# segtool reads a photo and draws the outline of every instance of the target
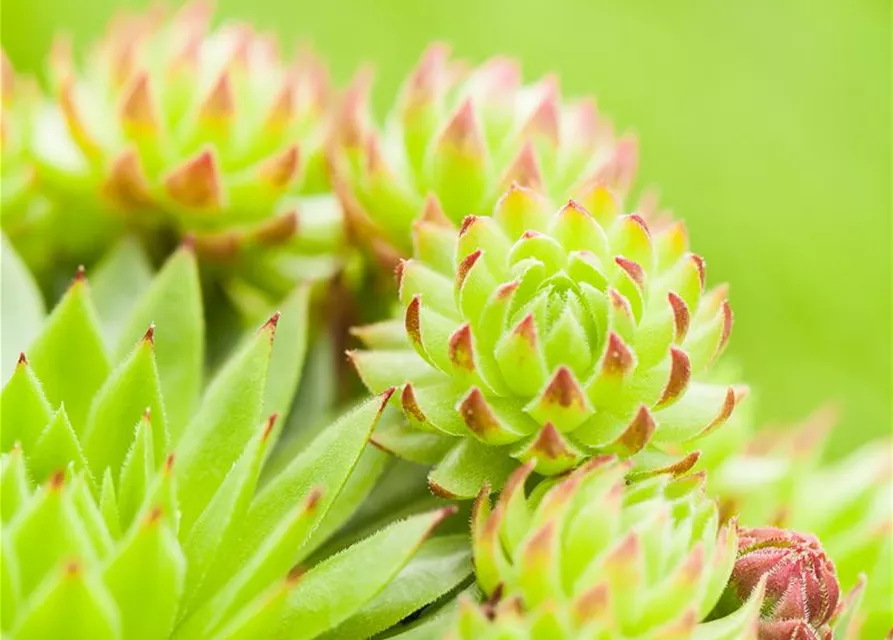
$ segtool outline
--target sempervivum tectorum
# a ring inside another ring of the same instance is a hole
[[[513,186],[496,205],[492,217],[468,216],[457,233],[439,212],[430,212],[415,226],[415,256],[398,267],[400,299],[406,318],[355,330],[370,349],[350,353],[361,376],[372,392],[402,385],[400,400],[411,428],[383,430],[375,435],[377,445],[415,461],[436,464],[429,481],[439,493],[471,497],[485,480],[497,489],[518,463],[536,458],[536,472],[548,475],[564,472],[597,452],[636,458],[635,471],[644,473],[669,465],[681,473],[697,461],[697,452],[681,457],[664,456],[663,445],[689,441],[707,434],[725,423],[743,390],[697,381],[724,349],[731,330],[732,316],[724,286],[705,292],[704,260],[690,252],[682,225],[651,228],[639,215],[622,215],[607,190],[597,186],[555,211],[531,190]]]
[[[470,71],[451,59],[443,44],[430,47],[407,80],[380,134],[371,122],[364,76],[347,92],[339,122],[340,143],[335,158],[337,189],[350,219],[363,240],[371,243],[378,257],[388,262],[411,254],[411,223],[420,214],[429,195],[440,203],[447,217],[457,224],[468,214],[487,214],[511,182],[537,188],[559,200],[576,188],[591,181],[610,185],[619,194],[625,193],[637,166],[637,150],[634,139],[615,139],[611,125],[600,117],[591,99],[570,103],[562,101],[556,79],[550,78],[524,87],[517,62],[497,57]]]
[[[595,640],[708,638],[712,640],[751,640],[761,594],[756,593],[751,606],[729,618],[702,624],[723,591],[735,561],[736,537],[735,525],[720,526],[717,505],[704,495],[702,474],[674,478],[667,474],[630,484],[623,479],[628,463],[597,457],[561,480],[548,480],[527,493],[524,485],[533,465],[518,469],[493,508],[486,489],[479,495],[472,517],[474,559],[478,583],[488,603],[482,608],[466,604],[450,638],[535,638]]]
[[[127,226],[143,231],[161,229],[176,235],[194,233],[198,250],[220,259],[234,259],[257,248],[281,245],[309,252],[331,249],[340,234],[340,212],[332,199],[304,201],[295,196],[328,191],[322,158],[328,89],[324,70],[309,55],[293,63],[281,60],[275,40],[239,23],[209,30],[210,9],[197,1],[170,18],[156,12],[119,18],[89,53],[85,64],[78,70],[67,47],[57,44],[50,60],[52,102],[37,116],[33,149],[43,188],[66,201],[66,211],[47,232],[76,259],[87,259],[103,237]]]
[[[840,590],[834,566],[815,537],[773,527],[739,530],[738,557],[727,588],[718,607],[719,612],[733,610],[749,599],[758,585],[765,587],[759,626],[759,640],[832,640],[831,620],[839,613]]]
[[[267,463],[281,432],[282,417],[291,405],[302,362],[306,291],[300,288],[285,306],[237,349],[206,386],[202,384],[204,325],[195,259],[190,249],[177,251],[144,294],[124,308],[119,343],[128,347],[109,349],[86,278],[81,272],[44,324],[2,391],[2,623],[3,636],[13,639],[80,638],[95,640],[315,638],[344,624],[377,632],[453,588],[468,572],[417,591],[411,580],[422,573],[410,567],[407,586],[416,596],[372,620],[365,609],[407,564],[449,508],[395,522],[336,555],[320,555],[320,564],[306,560],[348,517],[377,476],[367,468],[360,486],[349,480],[388,396],[373,398],[341,416],[274,472]],[[456,545],[440,542],[423,550],[425,563],[456,552]],[[111,287],[116,296],[130,285],[125,276]],[[4,334],[17,309],[3,315]],[[285,333],[285,341],[272,342],[276,332]],[[148,317],[158,320],[147,332]]]

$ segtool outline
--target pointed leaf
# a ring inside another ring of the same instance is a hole
[[[201,394],[205,336],[201,291],[195,257],[191,249],[184,245],[167,261],[148,289],[136,303],[121,333],[115,351],[121,359],[131,350],[132,346],[150,324],[155,324],[157,328],[155,339],[157,365],[167,411],[171,442],[176,443],[195,408]]]
[[[339,624],[368,603],[401,571],[431,532],[453,509],[447,508],[436,512],[419,515],[394,524],[325,561],[305,575],[288,597],[283,622],[282,633],[293,640],[316,637],[322,632]]]
[[[154,328],[151,326],[127,358],[111,375],[96,395],[88,417],[87,426],[83,433],[84,450],[95,477],[101,477],[107,468],[111,468],[116,479],[133,440],[134,426],[148,410],[151,414],[154,463],[159,466],[169,448],[169,440],[166,417],[155,359]]]
[[[103,579],[116,603],[120,615],[122,638],[138,640],[151,640],[168,637],[172,628],[185,578],[186,562],[168,517],[159,508],[150,512],[144,521],[140,522],[122,543],[103,571]]]
[[[0,451],[9,451],[17,441],[29,454],[53,415],[53,410],[33,369],[24,357],[20,357],[12,376],[0,394],[0,413],[2,417],[3,427],[0,431]]]
[[[321,636],[327,640],[341,639],[350,640],[368,638],[390,627],[409,615],[442,596],[457,586],[472,573],[471,551],[467,535],[461,534],[432,539],[424,543],[414,557],[392,581],[370,602],[359,611],[337,627]]]
[[[53,473],[61,469],[65,469],[70,463],[74,465],[74,470],[90,472],[80,444],[67,417],[64,407],[61,407],[51,419],[35,444],[29,457],[29,467],[32,473],[33,480],[38,483],[42,483]]]
[[[227,472],[238,457],[254,432],[262,406],[268,366],[278,317],[274,316],[257,333],[254,338],[229,360],[208,387],[198,411],[190,423],[177,447],[178,481],[182,513],[181,532],[188,532],[222,482]]]
[[[77,561],[73,561],[61,570],[59,577],[34,595],[26,612],[22,612],[20,623],[11,635],[19,640],[45,640],[49,638],[88,638],[92,640],[115,640],[120,638],[120,622],[114,602],[102,581],[93,573],[85,570]]]
[[[29,349],[29,360],[51,404],[57,406],[64,404],[72,425],[78,434],[84,429],[90,404],[95,394],[110,373],[109,359],[101,338],[101,328],[91,301],[88,286],[81,271],[47,320],[41,333]]]

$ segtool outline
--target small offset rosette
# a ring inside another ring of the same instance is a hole
[[[636,460],[631,472],[640,475],[670,469],[682,474],[696,464],[698,453],[670,457],[664,447],[701,438],[724,424],[741,398],[745,389],[700,381],[727,344],[733,323],[724,285],[707,291],[704,259],[689,251],[685,231],[680,223],[657,227],[636,214],[624,215],[610,191],[603,186],[590,187],[556,211],[532,190],[513,185],[488,216],[466,216],[458,233],[434,203],[414,229],[414,258],[400,263],[397,272],[404,319],[356,329],[356,334],[369,348],[349,354],[366,384],[374,393],[390,386],[403,387],[399,399],[410,426],[378,431],[376,444],[410,460],[437,465],[429,478],[433,490],[446,495],[473,497],[484,481],[498,489],[517,465],[535,459],[537,474],[561,474],[597,454],[609,453]]]
[[[717,505],[704,495],[702,473],[677,478],[665,473],[629,485],[625,478],[630,462],[599,456],[560,480],[547,480],[528,493],[524,485],[534,465],[528,464],[517,470],[493,506],[486,488],[479,495],[471,518],[476,575],[486,603],[481,606],[465,601],[451,638],[479,638],[634,639],[747,639],[758,618],[759,592],[749,607],[726,619],[702,623],[720,596],[734,565],[737,538],[734,523],[720,526]]]
[[[412,254],[412,222],[424,208],[427,195],[432,194],[448,218],[458,225],[467,214],[488,214],[499,197],[512,182],[538,189],[559,201],[566,193],[583,184],[596,180],[612,186],[619,195],[626,192],[635,173],[638,155],[636,141],[630,137],[616,138],[611,123],[601,116],[592,100],[564,101],[555,77],[548,77],[530,85],[523,84],[520,66],[510,58],[493,58],[470,70],[451,58],[445,45],[432,45],[408,78],[381,131],[373,122],[368,96],[370,83],[367,73],[361,73],[346,94],[337,123],[338,144],[333,155],[337,191],[360,240],[369,243],[377,257],[387,264]]]

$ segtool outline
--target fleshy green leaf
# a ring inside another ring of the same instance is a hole
[[[516,461],[506,455],[503,449],[485,445],[471,439],[464,439],[429,473],[429,484],[435,493],[444,497],[473,498],[486,482],[494,491],[500,489],[507,478],[518,465]]]
[[[295,289],[283,303],[276,333],[277,337],[274,343],[269,368],[263,410],[265,414],[275,413],[281,416],[287,416],[301,378],[307,346],[307,322],[309,287],[302,285]]]
[[[29,349],[28,357],[36,375],[40,380],[47,397],[53,406],[64,404],[75,433],[81,433],[85,426],[90,404],[97,391],[110,373],[110,362],[101,338],[101,328],[91,301],[86,280],[80,272],[48,318],[41,333]]]
[[[142,248],[134,238],[128,237],[122,240],[107,254],[91,274],[90,280],[93,299],[97,313],[103,327],[103,337],[107,347],[111,350],[115,349],[122,331],[134,306],[143,292],[149,288],[152,282],[153,270]],[[133,340],[123,346],[129,348]]]
[[[312,638],[341,623],[372,600],[407,564],[430,533],[453,509],[446,509],[416,516],[394,524],[325,561],[305,575],[287,598],[283,623],[283,634],[294,640]]]
[[[20,358],[12,376],[0,394],[0,411],[3,427],[0,431],[0,450],[9,451],[17,440],[29,453],[54,413],[32,368],[25,358]]]
[[[30,496],[30,484],[23,452],[20,447],[14,447],[11,451],[3,456],[2,465],[2,472],[0,472],[0,513],[2,513],[2,521],[4,525],[11,519],[26,502]]]
[[[219,553],[227,554],[227,547],[241,530],[244,518],[254,493],[262,462],[269,446],[273,420],[264,421],[263,427],[255,437],[250,440],[244,451],[226,476],[220,487],[189,533],[184,544],[184,550],[189,562],[184,602],[186,607],[181,613],[188,613],[196,603],[193,599],[199,591],[207,593],[209,588],[201,589],[206,573]]]
[[[224,584],[221,589],[185,626],[184,637],[202,638],[219,624],[242,603],[251,601],[263,591],[294,564],[295,551],[308,536],[314,521],[314,512],[318,505],[321,493],[313,489],[306,498],[290,510],[277,526],[262,542],[243,567]]]
[[[100,492],[100,511],[107,528],[112,537],[116,539],[120,538],[122,532],[120,522],[120,517],[117,505],[117,498],[111,471],[112,470],[107,468],[103,476]]]
[[[72,462],[75,470],[90,472],[80,444],[75,434],[65,411],[64,407],[60,407],[38,438],[29,457],[29,466],[35,482],[42,483],[54,472],[65,468]]]
[[[8,537],[19,565],[22,595],[27,595],[60,563],[71,558],[82,558],[86,563],[96,560],[96,551],[91,540],[78,515],[67,488],[63,486],[63,475],[59,471],[35,496],[25,512],[4,530],[4,537]]]
[[[129,528],[130,524],[137,512],[142,506],[156,469],[153,436],[154,427],[148,414],[144,414],[133,430],[135,434],[131,445],[124,458],[119,476],[118,491],[118,510],[121,526],[125,529]]]
[[[314,486],[322,491],[322,498],[316,510],[317,519],[324,517],[341,490],[355,466],[381,414],[383,408],[391,394],[387,393],[367,401],[342,417],[326,429],[276,477],[264,486],[251,506],[246,520],[247,524],[237,557],[244,558],[259,546],[261,542]]]
[[[416,555],[390,583],[371,601],[358,612],[336,628],[322,636],[328,640],[340,639],[353,640],[368,638],[398,622],[407,616],[452,590],[472,573],[471,550],[468,536],[462,534],[432,539],[423,544]]]
[[[77,561],[72,561],[62,569],[58,578],[34,595],[27,612],[21,613],[22,620],[12,634],[17,640],[45,640],[51,638],[81,638],[93,640],[114,640],[120,638],[120,623],[114,601],[98,576],[84,569]]]
[[[3,328],[2,350],[0,348],[0,380],[5,382],[13,371],[19,352],[24,351],[39,332],[45,317],[45,306],[37,285],[27,268],[8,242],[5,235],[0,235],[0,292],[0,324]]]
[[[298,555],[298,562],[308,557],[347,521],[365,501],[391,460],[390,456],[372,446],[367,446],[337,497],[307,542],[301,549]]]
[[[220,485],[229,469],[236,460],[254,432],[262,406],[268,366],[278,317],[274,316],[256,334],[253,339],[229,360],[208,387],[198,411],[190,423],[177,447],[178,483],[181,492],[179,496],[182,512],[181,531],[187,533]]]
[[[126,360],[116,369],[99,391],[91,408],[86,429],[83,436],[84,449],[95,477],[102,477],[106,468],[111,468],[116,479],[133,440],[134,426],[148,410],[151,414],[153,447],[155,464],[159,466],[168,450],[169,442],[166,417],[155,359],[154,330],[151,326]]]
[[[103,572],[104,580],[117,605],[122,625],[122,638],[137,640],[151,640],[169,637],[185,580],[186,561],[168,520],[159,508],[150,512],[145,520],[139,523],[121,544]]]
[[[166,407],[171,441],[176,443],[196,406],[201,394],[204,359],[205,331],[201,292],[195,256],[191,250],[184,246],[172,256],[157,275],[149,288],[136,303],[121,333],[115,351],[121,359],[125,356],[150,324],[156,324],[155,348],[158,373]]]

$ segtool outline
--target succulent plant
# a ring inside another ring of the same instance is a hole
[[[765,586],[759,626],[759,640],[828,640],[832,638],[831,620],[838,613],[840,602],[840,590],[834,566],[815,537],[775,527],[760,527],[739,530],[737,560],[719,610],[733,610],[749,599],[752,592],[758,585]]]
[[[399,399],[411,427],[377,431],[374,441],[381,447],[409,459],[438,465],[430,476],[431,486],[441,494],[472,497],[485,480],[497,489],[518,463],[536,458],[536,472],[548,475],[564,472],[597,453],[635,457],[639,474],[670,467],[681,473],[697,462],[697,452],[677,457],[663,455],[664,445],[694,440],[715,430],[727,420],[745,389],[699,380],[724,349],[731,331],[732,315],[723,286],[705,292],[705,260],[689,252],[684,228],[679,224],[652,228],[638,214],[623,215],[607,190],[598,185],[554,212],[535,192],[515,185],[499,200],[491,217],[468,216],[457,233],[440,213],[430,213],[415,227],[415,256],[398,267],[399,295],[406,317],[355,330],[368,349],[349,354],[366,385],[376,394],[391,386],[403,386]]]
[[[752,638],[761,596],[756,592],[750,606],[725,619],[702,624],[724,589],[735,562],[736,529],[733,523],[720,527],[718,506],[704,494],[702,473],[677,478],[665,473],[630,485],[624,479],[629,463],[599,456],[563,478],[543,481],[527,495],[524,484],[534,465],[529,463],[517,470],[493,508],[486,487],[476,501],[472,521],[475,569],[478,583],[487,601],[482,608],[467,602],[458,615],[451,638],[521,638],[541,639],[708,638],[712,640]]]
[[[210,8],[201,1],[189,4],[170,19],[156,11],[121,17],[111,24],[105,37],[93,47],[79,70],[65,41],[57,42],[50,63],[51,96],[33,118],[29,152],[35,162],[42,192],[66,204],[43,228],[45,252],[82,262],[92,260],[124,229],[137,230],[151,245],[192,233],[199,253],[211,263],[236,264],[255,282],[279,278],[284,281],[264,284],[289,288],[296,278],[326,271],[341,235],[341,211],[329,194],[322,151],[326,136],[328,89],[324,68],[308,53],[295,63],[282,61],[275,40],[243,24],[229,24],[209,31]]]
[[[340,144],[334,158],[336,188],[359,240],[370,244],[376,255],[387,264],[412,253],[411,225],[430,201],[438,203],[448,219],[457,224],[468,214],[487,214],[512,182],[538,189],[558,200],[587,183],[609,184],[619,195],[627,190],[637,167],[637,147],[633,138],[615,138],[612,125],[600,115],[591,99],[567,103],[561,98],[557,80],[553,76],[524,87],[518,63],[506,58],[494,58],[471,70],[450,59],[448,48],[440,44],[429,47],[407,79],[380,133],[374,125],[368,104],[368,74],[361,74],[344,99],[338,124]]]
[[[893,604],[888,596],[893,590],[893,541],[891,534],[893,511],[893,470],[890,439],[878,439],[835,461],[823,460],[829,433],[837,421],[836,412],[825,406],[797,425],[753,430],[752,423],[746,420],[737,425],[736,434],[731,427],[706,442],[700,464],[709,461],[710,493],[719,500],[724,514],[736,514],[743,526],[754,527],[769,525],[810,533],[821,541],[823,549],[834,563],[841,586],[846,589],[855,588],[863,579],[862,574],[870,574],[859,611],[855,612],[853,625],[862,625],[862,633],[868,637],[879,637],[893,626]],[[822,487],[821,500],[816,498],[816,487]]]
[[[299,380],[305,345],[306,286],[298,289],[285,303],[283,320],[278,313],[237,347],[206,386],[203,382],[204,324],[195,255],[188,245],[176,252],[143,293],[125,309],[117,343],[133,347],[110,349],[86,277],[81,270],[16,367],[2,392],[2,625],[4,638],[62,638],[310,638],[329,633],[358,638],[350,629],[373,635],[452,589],[469,573],[467,542],[446,537],[423,544],[433,528],[453,509],[446,507],[397,521],[337,554],[312,562],[307,559],[351,514],[378,478],[366,464],[366,442],[390,394],[371,399],[339,416],[274,473],[267,468],[287,414]],[[433,568],[435,580],[424,572],[443,563],[454,567],[448,578]],[[118,287],[127,287],[126,270],[118,270]],[[389,608],[372,606],[387,593]],[[389,593],[391,581],[405,597]]]

